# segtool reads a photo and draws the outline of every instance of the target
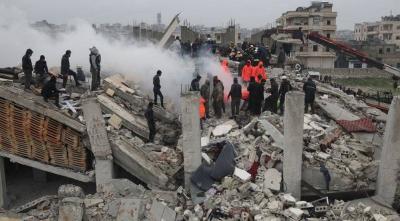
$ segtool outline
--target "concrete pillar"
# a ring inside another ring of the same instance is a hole
[[[37,182],[41,182],[45,183],[47,180],[47,173],[44,171],[38,169],[32,168],[33,180]]]
[[[185,187],[186,191],[190,191],[191,182],[190,178],[192,174],[201,164],[201,140],[199,110],[199,103],[200,97],[199,92],[187,92],[181,96],[181,117],[183,136],[183,147],[184,165]]]
[[[378,175],[377,186],[377,198],[387,204],[392,205],[396,191],[398,180],[398,176],[400,161],[400,95],[393,98],[389,111],[384,137],[383,149],[382,149]]]
[[[6,180],[4,164],[4,158],[2,157],[0,157],[0,208],[4,208],[6,205],[6,198],[7,200],[6,191]]]
[[[296,199],[300,199],[301,193],[301,179],[302,163],[303,141],[304,108],[304,93],[296,91],[286,93],[285,105],[284,120],[284,139],[283,146],[284,144],[283,175],[283,179],[286,185],[286,192],[291,193]]]
[[[98,190],[100,185],[108,182],[114,178],[114,173],[113,160],[105,159],[96,159],[95,166],[96,182],[96,186]]]

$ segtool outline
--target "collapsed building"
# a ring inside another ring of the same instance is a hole
[[[2,79],[0,89],[0,156],[16,163],[83,182],[95,182],[96,194],[85,194],[80,187],[72,185],[61,185],[56,195],[49,195],[13,208],[5,213],[10,217],[17,217],[27,220],[241,220],[320,220],[397,220],[397,214],[391,207],[397,190],[398,152],[398,142],[395,138],[399,120],[399,100],[395,97],[389,115],[326,84],[318,83],[317,114],[304,114],[302,92],[290,92],[287,96],[284,117],[266,111],[256,118],[243,113],[236,120],[208,118],[200,131],[198,99],[200,95],[195,92],[182,92],[180,115],[158,107],[154,108],[158,131],[155,143],[147,143],[148,131],[143,109],[150,100],[134,82],[128,82],[120,75],[113,75],[104,79],[102,91],[74,93],[74,88],[62,98],[63,109],[58,109],[35,95],[24,91],[14,82]],[[141,181],[137,184],[125,179],[116,179],[115,164]],[[1,179],[2,183],[1,199],[4,207],[6,198],[6,183],[3,163]],[[300,90],[302,83],[293,74],[291,78],[294,88]],[[323,171],[328,171],[330,178],[328,183]]]

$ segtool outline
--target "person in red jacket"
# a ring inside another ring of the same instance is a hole
[[[267,75],[265,69],[264,65],[263,67],[263,63],[264,62],[260,61],[257,66],[253,68],[252,76],[254,76],[257,82],[257,83],[261,83],[260,82],[262,79],[267,80]],[[257,76],[261,76],[262,77],[261,79]]]
[[[203,128],[203,121],[205,121],[206,115],[206,109],[205,104],[206,100],[202,97],[200,97],[199,113],[200,117],[199,115],[200,119],[200,124],[202,130]]]
[[[250,80],[251,75],[252,77],[253,67],[251,64],[251,62],[249,59],[246,63],[246,64],[242,69],[242,79],[243,83],[246,83],[247,84]]]

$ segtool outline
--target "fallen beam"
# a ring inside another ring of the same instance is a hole
[[[115,162],[124,169],[131,174],[144,182],[149,185],[149,187],[153,186],[162,187],[166,187],[167,181],[168,183],[168,178],[159,168],[155,167],[154,163],[148,160],[144,153],[131,144],[121,139],[111,140],[111,145],[113,153],[114,161]]]
[[[11,101],[19,105],[38,113],[53,119],[81,133],[86,132],[86,127],[81,123],[71,118],[70,118],[56,110],[52,109],[46,102],[44,102],[42,98],[34,95],[30,93],[28,93],[21,89],[13,87],[0,87],[0,97],[7,100]]]
[[[147,102],[145,98],[137,96],[138,95],[133,94],[134,90],[128,87],[124,81],[123,77],[120,75],[114,75],[110,77],[109,77],[104,80],[104,84],[105,92],[107,89],[111,89],[114,91],[115,95],[123,99],[128,102],[132,105],[141,107],[145,107],[147,106]],[[153,109],[155,118],[169,123],[173,123],[178,122],[177,120],[177,116],[171,112],[168,111],[158,106],[154,106]]]
[[[148,139],[149,135],[149,133],[146,122],[142,119],[140,117],[136,117],[130,113],[107,96],[102,94],[97,96],[97,99],[99,102],[103,111],[110,114],[114,114],[121,118],[123,126],[124,126],[130,130],[138,136],[144,139]]]
[[[91,150],[96,158],[105,159],[107,158],[107,156],[112,154],[111,148],[108,139],[107,132],[105,128],[105,124],[101,109],[95,98],[87,99],[82,101],[83,105],[82,106],[83,113],[86,124],[87,131],[91,146]]]
[[[266,133],[270,135],[274,140],[276,145],[277,146],[282,149],[283,149],[284,137],[280,131],[273,125],[267,120],[263,120],[265,119],[257,121],[261,124],[261,125],[266,131]]]
[[[4,157],[9,158],[11,162],[19,163],[19,164],[27,166],[34,168],[54,174],[61,176],[67,177],[81,182],[94,182],[94,177],[77,172],[75,172],[71,170],[58,167],[47,164],[41,163],[40,162],[21,157],[1,151],[0,152],[0,156]]]

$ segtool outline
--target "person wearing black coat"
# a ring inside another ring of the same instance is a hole
[[[262,104],[264,100],[264,91],[265,79],[262,79],[260,83],[256,83],[255,92],[255,98],[252,112],[254,115],[258,115],[261,114],[262,108]],[[259,80],[263,77],[259,76]]]
[[[56,86],[56,76],[51,76],[51,78],[43,87],[41,93],[45,102],[48,102],[48,99],[51,98],[55,98],[55,105],[58,107],[60,107],[59,102],[59,91]]]
[[[154,100],[154,104],[157,105],[157,99],[158,95],[160,98],[160,102],[162,107],[165,108],[164,106],[163,99],[163,94],[161,93],[161,89],[160,78],[162,74],[162,71],[160,70],[158,70],[156,74],[153,78],[153,86]]]
[[[284,76],[283,75],[282,80],[279,90],[280,102],[280,113],[282,114],[284,113],[285,97],[286,93],[293,89],[292,88],[292,87],[289,81],[288,81],[286,76]]]
[[[250,77],[250,81],[248,86],[247,89],[249,93],[248,104],[248,108],[246,109],[252,112],[253,112],[255,108],[254,106],[256,101],[256,86],[257,84],[254,77]]]
[[[145,115],[149,129],[149,142],[154,142],[154,138],[156,134],[156,128],[154,116],[153,106],[153,102],[149,102],[149,103],[144,115]]]
[[[201,76],[199,75],[197,75],[196,78],[191,81],[190,91],[200,91],[200,82]]]
[[[76,86],[80,86],[80,84],[78,81],[76,72],[72,71],[70,68],[70,64],[69,59],[71,55],[71,51],[69,50],[67,50],[65,54],[62,56],[61,65],[61,73],[63,80],[63,88],[65,88],[68,80],[68,76],[71,75],[72,75],[76,84]]]
[[[232,118],[235,118],[239,113],[240,106],[242,95],[242,87],[238,82],[238,80],[235,76],[234,81],[234,82],[231,86],[231,87],[230,91],[228,95],[228,100],[230,97],[232,98],[231,103]]]
[[[22,58],[22,67],[25,77],[25,88],[26,90],[30,90],[31,83],[32,81],[32,75],[33,67],[31,59],[33,52],[31,49],[27,49],[25,54]]]
[[[313,115],[315,112],[314,105],[316,90],[317,90],[316,85],[312,78],[310,78],[312,77],[308,78],[307,82],[305,82],[303,86],[303,90],[305,93],[305,107],[304,112],[307,113],[309,108],[307,107],[311,106],[311,111]]]
[[[271,94],[265,99],[265,103],[263,111],[270,111],[276,114],[277,112],[277,104],[279,97],[279,87],[275,79],[273,78],[270,79],[271,89],[270,87],[267,91]]]
[[[47,77],[48,73],[48,69],[46,60],[44,55],[41,55],[39,60],[35,63],[35,67],[34,68],[36,75],[36,87],[39,87],[40,85],[44,85],[44,83]]]

